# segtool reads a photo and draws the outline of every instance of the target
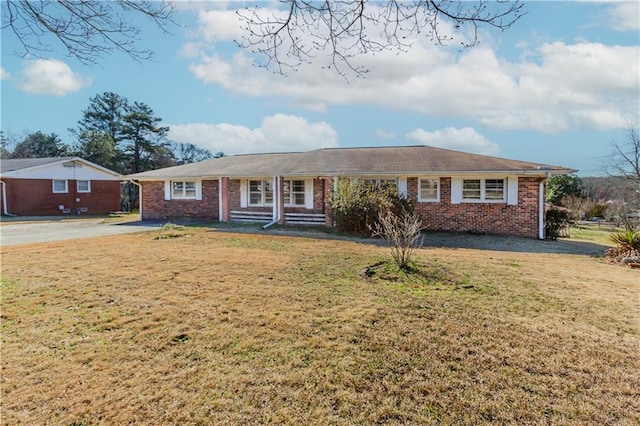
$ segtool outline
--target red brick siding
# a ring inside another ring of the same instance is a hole
[[[429,230],[435,230],[461,232],[480,232],[484,233],[509,235],[538,238],[538,230],[539,186],[540,178],[534,177],[520,177],[518,184],[518,205],[508,205],[504,203],[469,203],[451,204],[451,178],[440,178],[440,202],[417,202],[418,184],[418,178],[409,178],[407,182],[408,196],[414,199],[416,210]]]
[[[508,205],[504,203],[469,203],[451,204],[451,178],[440,178],[440,202],[435,203],[415,201],[416,210],[430,230],[462,232],[478,232],[538,238],[539,183],[541,178],[535,177],[520,177],[518,184],[518,205]],[[218,220],[218,180],[213,181],[203,181],[203,200],[164,200],[164,182],[143,182],[143,213],[145,219],[163,219],[175,217],[198,217]],[[284,212],[323,213],[327,215],[326,223],[329,227],[332,223],[329,205],[332,188],[332,179],[314,179],[314,210],[297,207],[286,207]],[[240,179],[228,179],[228,210],[242,210],[272,212],[272,207],[249,207],[242,209],[240,199]],[[407,180],[408,196],[417,201],[418,179],[414,177]]]
[[[71,210],[71,214],[75,214],[77,209],[84,208],[88,210],[80,214],[103,214],[120,210],[120,181],[90,180],[90,193],[77,193],[77,180],[68,180],[68,193],[53,193],[53,184],[51,179],[18,179],[2,178],[6,185],[7,192],[6,196],[8,213],[19,215],[60,215],[64,214],[59,208],[60,204]]]
[[[165,200],[165,186],[164,181],[141,182],[142,188],[142,209],[143,219],[198,218],[218,220],[219,209],[218,180],[202,180],[202,200]]]

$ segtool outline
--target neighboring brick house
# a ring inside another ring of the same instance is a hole
[[[2,214],[26,216],[76,214],[102,214],[120,210],[120,189],[121,175],[78,157],[57,157],[49,158],[3,159],[0,163],[1,196],[2,200]]]
[[[330,198],[339,177],[357,178],[375,183],[394,183],[401,193],[415,200],[416,210],[430,230],[476,232],[544,238],[544,182],[551,174],[566,174],[574,171],[562,167],[505,159],[424,146],[355,148],[323,149],[299,153],[258,154],[227,157],[130,175],[142,188],[141,205],[142,219],[201,218],[219,221],[246,221],[290,224],[307,223],[332,225]]]

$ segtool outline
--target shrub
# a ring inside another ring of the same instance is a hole
[[[625,263],[629,260],[635,261],[640,261],[640,231],[626,230],[621,232],[615,233],[610,236],[611,241],[615,243],[616,246],[609,248],[606,253],[607,257],[615,261]]]
[[[356,179],[341,178],[338,182],[337,190],[332,198],[332,212],[338,230],[351,233],[371,235],[371,231],[379,220],[380,212],[388,210],[399,216],[404,211],[413,213],[413,205],[411,200],[405,199],[394,185],[375,186]]]
[[[545,218],[545,231],[546,239],[556,240],[558,237],[562,236],[562,230],[568,226],[569,220],[569,215],[567,211],[556,208],[552,208],[547,210]]]
[[[626,230],[621,232],[615,233],[610,236],[611,241],[617,245],[627,249],[634,250],[640,250],[640,231]]]
[[[413,212],[410,213],[404,210],[398,215],[394,213],[390,208],[379,212],[378,221],[371,228],[372,235],[382,237],[389,243],[393,260],[400,269],[405,270],[409,268],[412,256],[416,248],[420,246],[422,242],[422,236],[421,231],[424,229],[417,213]]]

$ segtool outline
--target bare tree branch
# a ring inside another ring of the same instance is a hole
[[[626,144],[621,144],[617,142],[612,142],[614,160],[611,165],[612,171],[609,173],[613,176],[619,176],[629,180],[637,181],[640,187],[640,137],[634,127],[630,126],[627,130],[627,140]]]
[[[238,11],[246,35],[235,41],[238,45],[262,56],[263,62],[257,64],[267,68],[275,67],[277,73],[286,74],[286,70],[295,69],[321,55],[329,54],[327,68],[332,68],[343,77],[352,72],[359,76],[367,72],[365,68],[354,64],[353,59],[358,55],[394,49],[402,52],[411,47],[411,40],[420,35],[427,37],[433,43],[443,45],[453,40],[453,36],[444,27],[452,27],[453,31],[462,32],[463,28],[471,26],[471,39],[460,44],[463,49],[478,44],[478,30],[482,25],[504,30],[509,28],[525,13],[523,9],[524,3],[519,0],[502,0],[496,1],[480,0],[473,2],[442,0],[427,0],[374,2],[366,0],[337,0],[320,2],[312,0],[278,0],[285,8],[269,10],[257,6]]]
[[[25,57],[30,56],[40,57],[44,54],[53,50],[52,42],[56,41],[64,46],[69,56],[77,58],[81,62],[87,64],[96,64],[105,54],[115,50],[125,53],[136,61],[147,60],[153,58],[153,52],[147,49],[139,49],[136,44],[139,40],[140,28],[125,17],[131,14],[142,15],[156,24],[166,34],[170,26],[175,24],[172,18],[173,12],[173,5],[167,1],[127,0],[99,1],[95,0],[44,0],[40,1],[20,0],[5,0],[2,6],[2,30],[11,30],[22,45],[22,52],[16,52]]]

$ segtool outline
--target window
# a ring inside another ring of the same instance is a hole
[[[463,182],[463,189],[462,196],[463,200],[481,200],[481,179],[465,179]]]
[[[91,192],[91,188],[90,181],[88,180],[78,180],[77,183],[77,192],[80,193],[87,193]]]
[[[272,180],[249,180],[249,205],[254,206],[271,206],[273,203],[273,195]]]
[[[381,187],[386,186],[391,186],[396,187],[397,185],[396,179],[392,179],[382,178],[376,179],[373,178],[369,179],[363,179],[362,182],[366,185],[377,186]]]
[[[424,202],[425,201],[439,201],[439,179],[427,178],[429,179],[419,179],[419,188],[418,201]]]
[[[305,180],[285,180],[283,186],[284,197],[284,201],[285,205],[294,206],[305,206]]]
[[[53,180],[53,193],[67,193],[68,191],[68,181],[66,180]]]
[[[177,199],[196,199],[196,181],[172,181],[171,191],[172,198]]]
[[[505,201],[505,179],[464,179],[462,186],[462,199],[466,201]]]
[[[504,200],[504,179],[485,179],[485,199],[488,200],[500,200],[500,201]]]

